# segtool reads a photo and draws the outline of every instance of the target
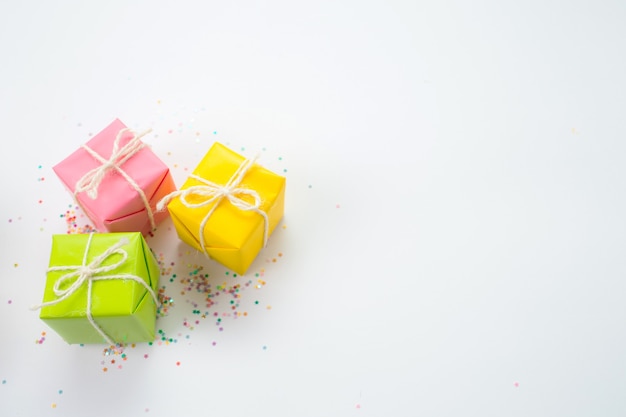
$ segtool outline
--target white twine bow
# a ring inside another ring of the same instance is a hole
[[[92,287],[94,281],[111,280],[131,280],[140,284],[147,290],[152,297],[158,308],[159,302],[153,289],[142,279],[136,275],[128,274],[121,274],[101,275],[114,270],[124,264],[128,257],[127,252],[121,247],[129,243],[128,238],[123,238],[104,252],[96,257],[87,265],[87,258],[93,235],[90,233],[85,249],[81,265],[73,266],[54,266],[49,268],[47,272],[56,271],[71,271],[57,279],[53,287],[53,291],[58,298],[54,300],[42,303],[31,308],[33,311],[48,306],[55,305],[65,300],[77,291],[86,283],[87,287],[86,317],[94,329],[111,345],[115,345],[115,341],[112,340],[93,319],[91,308],[92,300]],[[118,254],[122,257],[119,261],[110,265],[103,266],[102,264],[108,257]],[[62,289],[64,284],[71,282],[68,288]]]
[[[148,199],[143,191],[139,186],[121,167],[129,159],[147,145],[139,139],[152,131],[149,129],[139,134],[137,134],[128,128],[124,128],[119,131],[113,143],[113,148],[110,158],[106,159],[85,144],[81,146],[95,159],[102,164],[84,174],[77,182],[75,187],[74,196],[76,199],[77,194],[85,191],[92,200],[98,198],[98,189],[107,172],[113,170],[118,172],[131,186],[139,195],[146,209],[152,230],[156,228],[153,211],[150,206]],[[120,142],[125,132],[130,132],[134,135],[124,146],[120,147]]]
[[[157,211],[162,210],[174,197],[179,197],[182,204],[189,208],[197,208],[209,205],[215,203],[202,220],[199,228],[200,244],[206,256],[210,257],[205,246],[204,229],[209,219],[223,199],[227,199],[234,207],[244,211],[252,211],[257,213],[263,217],[264,225],[263,246],[266,246],[269,232],[269,221],[267,213],[260,209],[262,201],[258,193],[254,190],[238,187],[244,177],[258,158],[258,154],[252,159],[247,159],[239,166],[237,170],[225,185],[220,185],[193,174],[189,176],[195,179],[204,185],[194,185],[183,190],[179,190],[169,194],[159,201],[157,205]],[[204,199],[196,203],[192,203],[186,199],[190,196],[203,197]],[[253,198],[254,202],[250,203],[239,197],[241,196],[248,196]]]

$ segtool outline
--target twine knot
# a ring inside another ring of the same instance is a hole
[[[223,186],[225,187],[219,187],[216,192],[216,194],[222,197],[228,197],[232,195],[232,188],[227,187]]]
[[[127,259],[127,252],[120,248],[129,243],[129,239],[123,238],[100,255],[93,259],[91,263],[85,265],[86,257],[91,241],[92,235],[90,235],[84,256],[82,265],[72,266],[62,266],[50,267],[47,271],[71,271],[59,278],[55,283],[53,287],[54,294],[61,299],[55,300],[55,304],[75,293],[87,280],[93,280],[97,275],[111,271],[121,266]],[[121,255],[121,259],[115,263],[106,266],[102,266],[103,261],[114,255]],[[67,289],[62,289],[62,285],[72,282]]]

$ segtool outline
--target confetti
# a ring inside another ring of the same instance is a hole
[[[87,223],[82,226],[78,226],[78,218],[81,217],[81,218],[85,217],[84,214],[77,213],[79,207],[77,206],[69,205],[69,209],[64,213],[60,214],[60,218],[64,218],[66,222],[67,230],[67,234],[73,234],[92,233],[97,231],[94,227]]]

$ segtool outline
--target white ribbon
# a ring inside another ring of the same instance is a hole
[[[158,211],[162,210],[172,198],[179,197],[182,204],[187,207],[192,209],[214,204],[202,221],[199,228],[200,244],[206,256],[210,257],[205,246],[204,229],[209,219],[223,199],[227,199],[234,207],[244,211],[252,211],[257,213],[263,217],[264,225],[263,246],[266,246],[269,232],[269,221],[267,213],[260,209],[262,201],[257,191],[238,186],[258,158],[258,155],[251,159],[245,160],[225,185],[219,185],[203,178],[192,174],[191,177],[203,184],[191,186],[183,190],[179,190],[169,194],[159,201],[156,207]],[[205,198],[199,202],[193,204],[186,199],[190,196]],[[253,198],[254,202],[250,203],[239,197],[241,196],[248,196]]]
[[[137,134],[128,128],[124,128],[119,131],[113,143],[113,148],[110,158],[106,159],[85,144],[81,146],[95,159],[102,164],[84,174],[77,182],[75,186],[74,197],[81,192],[86,192],[91,199],[96,199],[98,196],[98,189],[107,172],[114,170],[118,172],[131,186],[139,195],[146,209],[152,230],[156,228],[153,211],[150,206],[148,199],[143,191],[139,186],[121,167],[125,162],[147,145],[139,139],[152,131],[149,129],[139,134]],[[134,135],[124,146],[120,147],[120,142],[125,132],[130,132]]]
[[[34,310],[57,304],[63,301],[80,289],[83,285],[87,284],[87,293],[86,316],[88,320],[96,331],[111,345],[115,345],[115,341],[110,338],[94,320],[91,312],[92,296],[92,286],[94,281],[111,280],[132,280],[142,285],[149,292],[158,308],[159,304],[157,296],[151,287],[142,279],[136,275],[128,274],[123,274],[101,275],[114,270],[124,264],[128,257],[127,252],[121,247],[130,243],[127,238],[123,238],[87,264],[87,258],[93,235],[90,233],[85,249],[81,265],[73,266],[54,266],[49,268],[47,272],[56,271],[71,271],[57,279],[53,287],[53,291],[58,298],[54,300],[37,305],[30,309]],[[113,264],[104,266],[102,264],[106,259],[114,255],[121,255],[122,258],[117,262]],[[68,288],[62,290],[63,284],[71,282]]]

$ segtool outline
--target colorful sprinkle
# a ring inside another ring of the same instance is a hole
[[[77,234],[97,232],[95,228],[89,224],[85,224],[82,226],[78,226],[78,218],[85,218],[84,214],[77,213],[80,207],[70,205],[68,210],[64,213],[60,214],[60,218],[65,218],[67,229],[67,234]]]

